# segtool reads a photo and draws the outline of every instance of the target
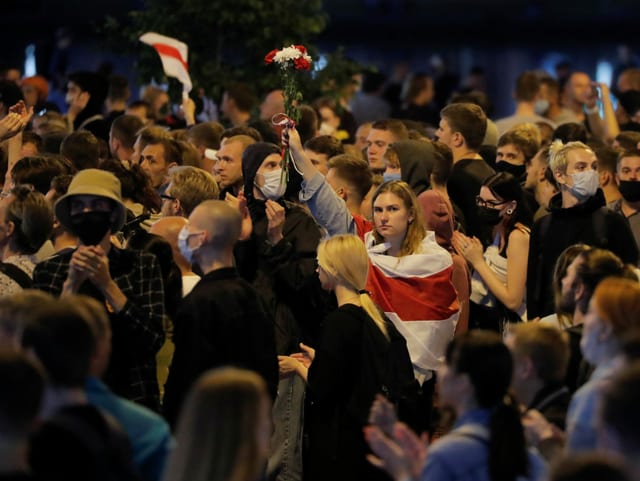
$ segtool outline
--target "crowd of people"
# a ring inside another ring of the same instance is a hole
[[[475,90],[454,93],[444,105],[437,105],[433,78],[416,72],[394,90],[378,73],[366,73],[359,90],[348,87],[298,107],[299,122],[277,125],[271,120],[285,109],[282,90],[266,91],[259,107],[251,84],[229,84],[222,95],[219,119],[188,97],[174,110],[166,92],[152,85],[133,103],[126,80],[81,70],[68,75],[66,114],[48,101],[46,78],[1,74],[0,95],[0,375],[0,477],[13,480],[206,481],[313,481],[318,480],[475,481],[640,479],[640,420],[636,415],[640,387],[640,68],[622,71],[614,90],[619,105],[614,111],[610,88],[577,71],[561,79],[530,70],[519,75],[514,89],[515,109],[511,116],[493,120],[485,93]]]

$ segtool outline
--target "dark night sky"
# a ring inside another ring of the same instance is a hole
[[[329,41],[346,43],[363,41],[375,43],[410,39],[420,41],[448,41],[473,40],[477,42],[490,42],[518,41],[536,43],[551,41],[575,42],[632,41],[640,20],[640,11],[635,0],[324,0],[325,10],[329,13],[330,23],[323,37]],[[81,31],[91,32],[92,22],[100,23],[106,14],[117,16],[142,5],[142,0],[1,0],[0,5],[0,38],[13,44],[34,39],[34,35],[45,35],[61,25],[70,25]]]
[[[330,51],[339,46],[346,47],[347,54],[389,70],[394,61],[407,60],[423,65],[427,56],[435,52],[443,54],[450,64],[463,73],[476,64],[485,66],[490,81],[503,84],[495,88],[510,91],[517,72],[527,68],[538,68],[551,51],[570,57],[578,68],[595,70],[595,65],[599,58],[608,57],[615,61],[615,46],[620,43],[630,44],[635,53],[640,52],[640,38],[636,35],[640,21],[640,10],[637,6],[638,0],[323,0],[329,19],[327,29],[316,42],[323,50]],[[26,44],[35,43],[39,60],[49,57],[54,45],[54,33],[60,26],[68,26],[74,32],[76,41],[89,40],[107,15],[124,16],[126,12],[142,5],[142,0],[0,0],[0,40],[3,46],[0,63],[21,64]],[[45,73],[46,65],[39,65],[38,71]],[[506,99],[504,108],[508,108],[511,99]]]

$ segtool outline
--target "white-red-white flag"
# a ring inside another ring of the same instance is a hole
[[[189,73],[188,65],[187,61],[188,57],[188,46],[179,40],[152,32],[147,32],[140,37],[139,40],[153,47],[158,53],[161,59],[164,71],[167,76],[177,78],[183,85],[183,94],[188,94],[192,88],[192,82]]]
[[[367,285],[373,299],[394,324],[406,340],[416,377],[422,380],[443,361],[447,345],[452,340],[459,313],[457,293],[451,281],[453,265],[451,255],[436,243],[434,232],[429,232],[422,242],[420,252],[415,254],[399,257],[389,256],[384,253],[388,247],[383,244],[375,244],[372,233],[368,232],[365,236],[365,241],[371,262]]]

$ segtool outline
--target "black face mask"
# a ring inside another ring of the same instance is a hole
[[[492,225],[493,226],[499,223],[502,219],[500,210],[490,208],[482,206],[477,206],[477,214],[480,221],[484,224]]]
[[[163,117],[165,117],[169,115],[170,111],[170,107],[168,103],[164,104],[159,108],[159,114]]]
[[[505,161],[501,161],[496,164],[496,170],[502,172],[506,172],[511,174],[517,179],[521,179],[524,175],[526,171],[526,165],[515,165]]]
[[[71,217],[71,229],[75,235],[79,237],[83,245],[92,246],[97,245],[105,236],[111,227],[111,212],[91,211],[77,214]]]
[[[619,190],[623,198],[628,202],[636,202],[640,201],[640,181],[620,181],[619,186]]]

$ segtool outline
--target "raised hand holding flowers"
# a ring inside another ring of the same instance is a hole
[[[296,79],[297,71],[308,71],[311,67],[312,60],[304,46],[300,45],[291,45],[280,50],[274,49],[265,56],[264,62],[268,65],[276,63],[279,67],[279,70],[282,83],[285,111],[282,115],[276,114],[272,119],[272,123],[290,128],[293,128],[299,119],[299,113],[297,106],[302,100],[302,95],[297,86]],[[291,159],[288,147],[283,147],[282,156],[282,166],[284,181],[288,180],[288,170]]]

